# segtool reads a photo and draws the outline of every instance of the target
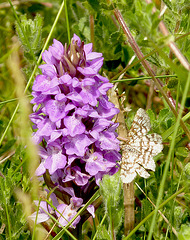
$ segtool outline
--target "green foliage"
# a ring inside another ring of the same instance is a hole
[[[172,54],[168,46],[169,41],[173,41],[188,61],[190,61],[190,13],[188,0],[172,1],[166,0],[162,1],[168,7],[160,19],[158,17],[162,7],[160,0],[147,5],[146,1],[136,0],[114,0],[108,4],[105,0],[84,0],[80,1],[72,0],[67,2],[68,8],[68,14],[71,36],[75,33],[86,43],[93,41],[94,51],[102,52],[105,60],[102,71],[111,79],[117,79],[124,73],[123,78],[131,79],[131,81],[117,83],[117,91],[126,119],[126,126],[130,129],[136,110],[141,107],[145,109],[147,105],[150,86],[150,80],[133,80],[134,77],[146,77],[147,73],[135,56],[132,62],[130,61],[134,53],[122,29],[114,17],[113,11],[115,6],[120,10],[125,21],[143,54],[150,54],[146,59],[157,76],[170,75],[177,77],[160,78],[164,90],[173,103],[177,102],[180,106],[184,92],[188,72],[181,64],[176,56]],[[12,40],[17,32],[23,49],[20,53],[20,65],[26,74],[26,82],[30,78],[33,67],[36,63],[43,46],[43,39],[46,39],[52,27],[61,3],[59,0],[44,1],[20,2],[15,8],[17,17],[15,30],[15,18],[12,8],[1,5],[0,12],[1,45],[0,52],[1,76],[0,93],[0,110],[1,114],[0,125],[0,135],[2,135],[9,122],[16,105],[15,86],[14,79],[11,75],[7,63],[12,51]],[[5,228],[0,236],[1,240],[8,239],[32,239],[22,206],[15,194],[15,189],[19,188],[24,192],[31,192],[31,183],[26,164],[28,158],[25,152],[26,146],[20,144],[21,132],[19,127],[20,111],[19,111],[11,125],[0,149],[0,188],[0,227],[5,223]],[[170,162],[170,166],[165,183],[163,200],[167,200],[170,196],[184,186],[188,187],[174,200],[166,204],[161,210],[178,233],[178,239],[185,240],[190,239],[190,203],[189,184],[190,176],[189,155],[189,140],[181,126],[177,132]],[[139,177],[135,180],[145,192],[146,196],[136,187],[135,192],[136,204],[135,209],[136,225],[146,218],[154,209],[147,196],[156,204],[161,181],[166,163],[167,156],[172,142],[176,119],[170,110],[162,95],[154,85],[154,91],[150,103],[151,108],[147,112],[150,118],[152,127],[151,131],[162,135],[164,144],[164,151],[155,157],[156,169],[154,173],[150,171],[151,177],[145,180]],[[83,227],[83,239],[93,239],[96,233],[96,239],[113,239],[114,233],[117,239],[122,239],[124,230],[123,221],[123,198],[122,185],[119,179],[119,172],[112,177],[106,176],[101,183],[100,188],[104,204],[97,209],[95,219],[86,221]],[[177,239],[162,217],[158,215],[156,219],[157,223],[154,228],[153,239]],[[68,42],[65,13],[63,11],[53,31],[53,36],[48,44],[52,44],[52,38],[56,38],[63,43]],[[147,239],[150,229],[152,219],[148,218],[142,226],[129,239]],[[163,20],[170,33],[169,37],[164,37],[158,27],[160,20]],[[184,115],[188,113],[190,106],[189,101],[190,95],[186,99]],[[94,23],[94,32],[89,22],[89,16],[93,17]],[[1,161],[12,152],[16,152],[5,161]],[[190,131],[189,119],[187,118],[185,124]],[[129,64],[129,68],[123,73],[123,69]],[[156,6],[156,12],[152,13],[152,8]]]
[[[30,239],[30,232],[28,229],[27,222],[25,218],[25,216],[23,212],[22,204],[18,202],[17,201],[15,194],[15,188],[21,187],[22,183],[22,177],[23,179],[22,173],[18,172],[14,173],[13,169],[9,168],[5,177],[4,178],[0,177],[0,190],[1,188],[0,195],[0,225],[5,224],[5,228],[1,236],[2,236],[1,240],[6,239],[26,239]]]
[[[161,134],[172,126],[175,120],[175,119],[171,111],[167,108],[160,110],[158,117],[156,119],[156,117],[152,110],[150,108],[147,112],[150,118],[151,123],[152,131]]]
[[[188,225],[184,225],[186,224],[182,225],[180,231],[178,235],[178,239],[181,240],[186,240],[190,239],[190,226]]]
[[[39,15],[35,15],[37,16],[33,19],[35,20],[30,19],[28,20],[26,15],[21,15],[20,20],[20,22],[16,22],[16,30],[23,47],[24,47],[24,51],[26,59],[30,61],[34,61],[34,56],[38,56],[42,48],[42,23],[43,25],[42,17]]]
[[[186,179],[190,179],[190,163],[187,163],[184,168],[184,175],[188,178]]]
[[[112,176],[106,175],[104,176],[102,181],[100,185],[100,192],[103,197],[104,204],[105,208],[105,214],[107,215],[108,219],[107,227],[106,229],[105,225],[98,227],[98,235],[97,239],[112,239],[112,235],[117,233],[122,223],[123,213],[123,197],[122,182],[121,182],[119,173],[116,173],[116,174]]]
[[[170,79],[167,85],[168,88],[171,89],[176,87],[178,83],[178,80],[176,79]]]

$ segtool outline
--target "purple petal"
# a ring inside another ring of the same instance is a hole
[[[65,126],[68,130],[68,134],[73,137],[77,135],[77,134],[81,134],[85,132],[86,129],[84,124],[82,123],[80,118],[75,116],[75,114],[71,115],[73,116],[67,116],[64,118],[64,122]]]
[[[92,52],[93,44],[91,43],[87,44],[84,45],[84,50],[86,55]]]
[[[57,72],[55,66],[51,64],[42,64],[44,65],[40,65],[39,68],[42,69],[42,73],[47,76],[51,78],[52,79],[57,76]]]
[[[87,208],[88,212],[92,215],[93,218],[95,218],[95,209],[93,205],[89,205]]]
[[[110,81],[105,77],[102,76],[98,74],[93,78],[99,82],[100,81],[104,83],[108,83]]]
[[[44,75],[38,75],[35,80],[32,88],[33,91],[39,91],[44,93],[45,92],[59,85],[58,79],[56,78],[51,79],[48,77]]]
[[[50,119],[44,119],[44,120],[40,122],[37,126],[38,127],[38,131],[34,134],[34,136],[37,141],[37,143],[40,143],[41,139],[41,138],[48,137],[51,135],[52,131],[56,129],[56,128],[55,124],[50,121],[48,120]]]
[[[60,80],[60,84],[66,84],[64,85],[68,86],[72,84],[72,79],[70,75],[66,73],[62,76],[61,76],[59,80]]]
[[[83,67],[77,67],[77,70],[82,74],[85,76],[90,77],[88,76],[93,76],[97,74],[97,71],[90,67],[86,67],[82,68]]]
[[[71,100],[75,103],[83,103],[83,99],[82,99],[81,95],[74,91],[70,93],[67,95],[67,98]]]
[[[96,152],[92,154],[89,154],[88,158],[86,158],[82,159],[86,162],[85,169],[89,174],[93,176],[97,174],[100,171],[104,171],[105,169],[105,163],[104,163],[102,154]]]
[[[108,127],[113,124],[113,122],[109,120],[102,118],[104,119],[97,119],[96,122],[95,122],[93,127],[92,130],[96,130],[96,131],[100,132],[107,128]]]
[[[36,224],[43,223],[41,222],[46,222],[50,217],[49,218],[48,214],[44,213],[38,213],[37,220]],[[36,218],[36,216],[37,212],[34,212],[33,214],[28,217],[35,222]]]
[[[52,65],[56,64],[56,61],[52,55],[49,51],[45,50],[42,54],[42,57],[43,61],[44,61],[48,64],[54,64]]]
[[[72,208],[78,209],[79,208],[80,208],[83,202],[83,199],[82,198],[72,197],[70,200],[70,202],[72,206]]]
[[[92,106],[96,106],[97,104],[97,99],[99,96],[100,95],[99,92],[96,87],[92,86],[91,87],[85,88],[84,87],[80,93],[81,98],[82,97],[84,105],[85,104],[90,104]]]
[[[44,165],[44,161],[43,163],[42,161],[38,167],[35,172],[36,176],[40,176],[44,174],[46,171],[46,169]]]
[[[51,52],[51,53],[54,57],[55,58],[58,60],[61,60],[63,57],[64,52],[64,48],[62,44],[62,43],[55,39],[53,39],[53,43],[54,42],[52,46],[49,47],[48,51]]]
[[[84,156],[86,150],[88,146],[92,144],[94,142],[88,138],[85,134],[81,134],[76,136],[71,139],[70,138],[70,142],[66,143],[64,146],[66,150],[66,152],[68,155],[72,155],[76,154],[78,156],[82,156],[80,157]]]
[[[49,117],[52,122],[57,122],[57,121],[62,119],[64,118],[66,114],[65,113],[65,102],[62,102],[54,100],[50,100],[46,103],[45,107],[46,111],[49,116]]]
[[[104,58],[102,57],[103,58],[96,59],[91,61],[90,63],[90,67],[98,73],[103,64],[103,62]]]
[[[79,186],[83,186],[87,184],[89,179],[90,177],[91,179],[91,176],[81,172],[81,169],[77,166],[76,166],[72,168],[72,172],[73,171],[75,172],[74,176],[75,176],[74,182]]]
[[[72,210],[70,205],[62,204],[60,204],[57,208],[56,214],[59,219],[59,221],[62,226],[66,226],[72,219],[77,213],[77,211],[76,210]],[[78,216],[72,223],[71,227],[76,227],[76,226],[80,220],[80,216]],[[60,218],[60,214],[61,212],[62,216]],[[59,211],[60,213],[57,212]],[[63,216],[65,217],[62,217]]]
[[[86,59],[87,61],[95,59],[102,57],[102,53],[94,52],[90,52],[92,53],[88,53],[86,56]]]
[[[58,169],[63,169],[65,166],[67,162],[66,160],[66,156],[62,154],[62,149],[58,149],[54,147],[51,148],[48,148],[48,153],[49,157],[46,160],[44,166],[45,166],[47,170],[48,169],[50,174],[52,174]]]
[[[77,42],[77,45],[80,46],[81,45],[81,41],[79,37],[75,34],[74,33],[72,40],[73,42]]]
[[[107,82],[109,83],[104,83],[98,88],[99,92],[103,95],[106,95],[107,91],[114,86],[112,85],[114,84]]]

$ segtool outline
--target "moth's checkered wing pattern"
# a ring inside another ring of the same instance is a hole
[[[145,169],[154,171],[156,166],[154,161],[152,157],[161,152],[163,148],[161,136],[155,133],[150,134],[146,135],[149,131],[151,126],[149,117],[144,109],[139,109],[136,114],[131,128],[128,134],[127,138],[128,140],[124,146],[123,144],[122,150],[121,177],[123,183],[130,183],[136,177],[137,173],[142,177],[147,178],[149,177],[149,173]]]
[[[135,116],[130,130],[128,134],[128,139],[129,137],[131,142],[132,141],[139,138],[140,137],[147,134],[150,130],[151,126],[149,117],[144,109],[140,108],[137,112]]]

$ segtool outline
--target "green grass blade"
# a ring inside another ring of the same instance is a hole
[[[162,136],[163,142],[165,140],[173,133],[176,126],[176,124],[172,126],[163,133]],[[190,112],[186,114],[182,119],[184,122],[190,118]]]
[[[38,215],[40,206],[41,199],[40,199],[38,204],[37,209],[35,221],[33,229],[32,238],[32,240],[36,239],[35,238],[35,233],[37,222]]]
[[[10,220],[10,216],[9,216],[7,204],[5,202],[5,210],[7,219],[8,229],[9,239],[12,239],[11,227]]]
[[[100,223],[99,226],[102,226],[105,220],[107,215],[105,214]],[[98,230],[97,230],[93,238],[93,240],[95,240],[98,232]]]
[[[121,240],[126,240],[130,239],[130,238],[149,218],[153,216],[156,210],[156,209],[154,210],[139,223],[126,237]],[[185,190],[185,187],[184,187],[178,191],[171,196],[158,207],[158,209],[161,209],[163,207],[169,202],[174,199],[174,198]]]
[[[152,79],[152,77],[147,76],[145,77],[140,77],[134,78],[124,79],[111,81],[114,83],[115,82],[119,82],[132,81],[141,80]],[[177,77],[177,75],[161,75],[159,76],[154,76],[157,78],[164,78],[173,77]]]
[[[61,230],[63,230],[74,240],[78,240],[67,230],[67,226],[65,226],[65,227],[61,225],[59,221],[48,212],[43,208],[41,207],[42,210],[55,222],[56,222],[56,224],[61,226],[63,229]]]
[[[67,4],[67,0],[65,0],[65,11],[66,21],[67,27],[68,41],[69,45],[71,41],[70,32],[69,20],[68,15]]]
[[[149,233],[147,240],[151,240],[152,238],[153,230],[155,225],[157,212],[158,212],[159,206],[163,195],[165,182],[167,177],[167,173],[169,168],[170,161],[173,149],[174,149],[175,143],[175,139],[177,135],[178,127],[179,129],[180,119],[182,115],[183,108],[185,104],[185,102],[189,88],[190,84],[190,72],[189,72],[186,84],[184,91],[183,97],[182,98],[181,105],[176,123],[171,144],[165,166],[163,175],[160,186],[158,196],[155,210],[150,228]]]

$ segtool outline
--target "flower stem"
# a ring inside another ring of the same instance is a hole
[[[147,76],[143,77],[132,78],[124,79],[111,81],[114,82],[123,82],[128,81],[141,80],[152,79],[152,77]],[[173,77],[177,77],[177,75],[173,74],[175,75],[164,75],[154,76],[157,78],[164,78]]]

